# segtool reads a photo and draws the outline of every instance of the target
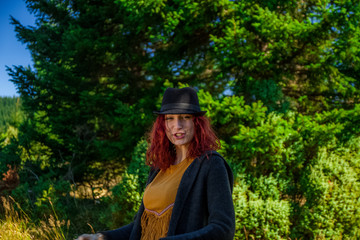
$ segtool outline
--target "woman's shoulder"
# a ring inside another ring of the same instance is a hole
[[[222,155],[215,151],[211,151],[204,154],[202,160],[203,168],[206,173],[207,176],[212,178],[216,178],[220,181],[222,179],[229,182],[232,187],[233,185],[233,173],[231,168]]]
[[[222,155],[216,151],[207,151],[209,152],[205,152],[200,158],[200,160],[203,165],[207,165],[212,168],[217,167],[224,166],[228,169],[230,169],[229,165],[228,164]]]
[[[201,160],[220,161],[221,163],[221,161],[225,161],[225,160],[221,154],[216,151],[212,150],[213,151],[209,151],[205,152],[201,157],[200,156]]]

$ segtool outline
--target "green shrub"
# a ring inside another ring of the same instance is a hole
[[[289,218],[291,210],[290,204],[287,200],[283,200],[268,198],[264,199],[256,193],[251,192],[245,182],[242,182],[235,185],[233,197],[235,209],[236,223],[236,228],[235,239],[277,239],[286,238],[290,231],[290,227],[291,223]]]
[[[354,109],[346,109],[328,111],[306,116],[298,113],[288,112],[286,114],[268,113],[261,103],[257,103],[250,106],[245,104],[243,98],[234,96],[215,99],[208,93],[200,91],[199,96],[201,104],[208,112],[214,126],[222,139],[223,147],[222,153],[229,162],[235,174],[234,202],[236,213],[236,239],[279,239],[283,238],[300,239],[356,239],[360,237],[360,221],[359,217],[360,191],[359,187],[360,177],[360,130],[359,105],[355,105]]]
[[[15,189],[11,193],[14,198],[22,207],[24,209],[30,212],[31,218],[36,219],[42,219],[43,216],[47,216],[54,215],[54,211],[61,219],[66,219],[69,212],[69,205],[65,197],[70,191],[70,185],[68,181],[53,181],[49,180],[46,176],[40,178],[34,184],[24,183],[20,185]]]
[[[353,159],[357,159],[357,163],[359,163],[360,155],[349,152],[343,152],[344,149],[334,152],[322,147],[318,157],[318,164],[309,167],[308,171],[308,175],[304,175],[302,179],[304,192],[305,203],[301,210],[300,219],[300,223],[293,229],[314,238],[322,237],[336,239],[354,239],[360,237],[360,185],[358,172],[360,165],[353,165]]]
[[[132,160],[122,176],[121,182],[116,185],[112,190],[112,195],[104,200],[108,206],[108,208],[101,216],[101,220],[108,228],[113,229],[126,224],[132,221],[140,205],[146,181],[149,171],[149,167],[145,165],[145,156],[147,145],[146,141],[142,139],[135,148],[133,155]]]

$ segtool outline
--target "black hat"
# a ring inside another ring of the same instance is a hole
[[[197,94],[195,90],[189,87],[184,88],[180,89],[171,88],[167,88],[163,96],[162,103],[160,111],[154,111],[154,113],[159,114],[189,114],[204,115],[207,111],[201,111]]]

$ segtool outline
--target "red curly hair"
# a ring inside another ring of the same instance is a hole
[[[149,138],[148,140],[150,144],[146,154],[146,164],[152,167],[157,168],[164,170],[168,168],[172,164],[175,162],[176,154],[174,146],[169,140],[166,135],[165,130],[166,130],[165,123],[165,115],[159,115],[153,125],[152,129],[149,134]],[[208,119],[204,116],[194,115],[193,119],[194,125],[194,136],[190,143],[187,155],[187,157],[191,158],[195,158],[201,156],[205,152],[211,150],[216,150],[220,149],[220,142],[213,130]]]

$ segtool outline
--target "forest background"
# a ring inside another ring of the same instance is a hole
[[[234,171],[235,181],[233,198],[236,212],[236,239],[360,239],[360,3],[356,0],[255,1],[201,0],[26,0],[27,7],[36,18],[36,26],[24,26],[15,19],[11,19],[19,40],[28,47],[34,63],[33,67],[15,66],[7,68],[21,98],[2,98],[0,103],[0,171],[2,175],[0,190],[2,206],[0,214],[0,239],[74,239],[78,234],[116,228],[131,221],[139,205],[148,170],[144,163],[147,144],[146,135],[155,117],[152,111],[160,108],[162,94],[167,87],[191,86],[198,90],[201,106],[207,113],[222,143],[221,152]]]

